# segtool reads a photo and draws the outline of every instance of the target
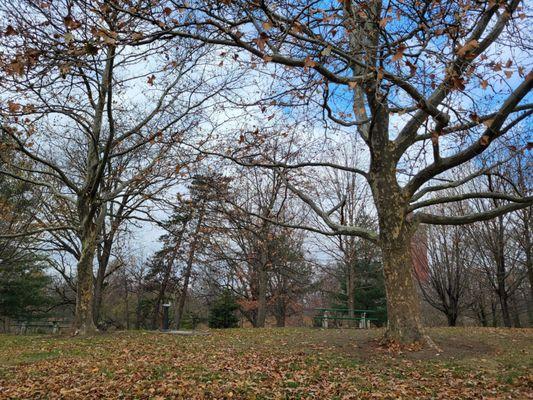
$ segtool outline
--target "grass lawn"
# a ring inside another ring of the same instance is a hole
[[[329,330],[298,328],[281,329],[237,329],[211,332],[209,336],[181,336],[149,332],[121,332],[86,338],[0,335],[0,399],[230,399],[465,399],[533,399],[532,353],[533,347],[533,329],[443,328],[429,330],[430,334],[443,351],[437,354],[434,350],[400,351],[380,347],[377,339],[383,333],[379,330]]]

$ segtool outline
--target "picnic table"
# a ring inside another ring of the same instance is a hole
[[[59,334],[63,330],[70,327],[70,324],[64,324],[62,320],[51,320],[49,321],[20,321],[12,325],[17,328],[19,334],[23,334],[39,332],[49,332],[53,334]]]
[[[367,316],[377,312],[374,310],[361,310],[359,309],[353,310],[354,315],[350,317],[350,311],[346,308],[316,308],[317,315],[313,318],[324,328],[327,328],[331,326],[341,326],[343,321],[351,321],[358,322],[358,327],[364,329],[370,328],[371,321],[378,321],[378,318]]]

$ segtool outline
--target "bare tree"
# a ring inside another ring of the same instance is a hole
[[[427,249],[429,261],[427,271],[423,278],[418,280],[425,299],[429,304],[446,315],[449,326],[456,326],[458,317],[469,306],[467,297],[474,261],[476,256],[470,243],[464,238],[465,234],[463,227],[434,226],[427,229]]]
[[[245,148],[231,154],[232,159],[244,165],[267,167],[286,171],[286,186],[320,217],[326,234],[353,235],[376,243],[381,247],[387,292],[388,316],[387,337],[406,343],[429,338],[423,332],[410,252],[411,237],[420,224],[457,225],[492,219],[508,212],[529,206],[533,199],[504,193],[471,192],[455,196],[444,195],[442,190],[459,186],[475,179],[493,165],[485,165],[465,179],[454,179],[454,172],[482,153],[497,146],[501,137],[512,134],[514,128],[533,113],[533,106],[523,103],[533,84],[533,74],[521,65],[527,55],[524,35],[526,31],[518,0],[491,2],[463,1],[392,2],[355,0],[316,2],[307,0],[289,1],[189,1],[169,0],[160,2],[161,8],[153,7],[153,1],[142,4],[133,11],[139,18],[152,21],[156,27],[152,37],[167,38],[183,37],[246,51],[258,69],[262,63],[276,81],[263,106],[285,105],[295,99],[306,105],[319,105],[325,116],[348,132],[355,131],[367,147],[367,168],[310,158],[289,165],[268,154],[258,154]],[[364,177],[371,190],[379,222],[379,231],[341,223],[339,214],[323,210],[295,176],[295,169],[318,167],[341,169]],[[464,200],[473,198],[496,198],[500,201],[497,207],[464,215],[436,215],[422,210],[428,206]],[[516,49],[514,57],[504,61],[493,49],[496,45]],[[498,92],[498,96],[484,95],[490,91]],[[444,183],[440,179],[448,171]]]
[[[268,300],[268,275],[272,265],[270,256],[272,250],[273,230],[274,226],[267,219],[279,213],[283,202],[282,181],[276,170],[264,176],[255,170],[251,174],[241,175],[242,180],[237,180],[226,199],[226,205],[222,205],[221,211],[225,229],[221,231],[221,236],[211,244],[216,258],[224,262],[232,273],[234,280],[233,286],[240,299],[242,311],[254,327],[263,327],[267,316]]]
[[[305,237],[302,233],[288,228],[278,227],[275,231],[271,241],[271,248],[270,255],[272,266],[269,275],[269,285],[270,297],[269,304],[276,321],[276,327],[285,327],[287,317],[297,313],[301,313],[303,308],[302,301],[306,293],[310,291],[312,287],[312,280],[313,268],[311,263],[307,259],[304,248],[304,243]]]
[[[104,232],[106,217],[119,221],[115,205],[125,204],[127,210],[143,196],[148,181],[158,182],[179,168],[179,160],[162,167],[185,132],[192,135],[208,102],[224,85],[217,79],[217,89],[212,89],[203,72],[208,63],[201,58],[209,51],[202,45],[192,46],[184,41],[179,46],[142,43],[143,22],[98,1],[71,2],[66,0],[52,3],[21,0],[0,2],[2,17],[9,24],[2,38],[2,88],[5,92],[6,106],[2,108],[2,132],[13,141],[13,149],[29,160],[25,167],[3,163],[1,173],[40,187],[57,204],[69,210],[70,217],[57,226],[37,222],[23,234],[36,234],[42,232],[72,231],[79,243],[77,252],[75,329],[81,334],[94,333],[94,285],[93,264],[100,239],[109,240],[116,227]],[[105,265],[109,246],[99,255]],[[129,159],[132,163],[114,162]]]

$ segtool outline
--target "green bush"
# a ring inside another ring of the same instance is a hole
[[[235,314],[239,307],[231,291],[227,289],[223,291],[210,310],[209,319],[209,327],[214,328],[230,328],[237,327],[239,320]]]

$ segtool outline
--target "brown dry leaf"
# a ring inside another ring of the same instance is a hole
[[[268,39],[268,35],[266,33],[262,32],[261,33],[259,37],[252,40],[252,42],[256,43],[256,44],[261,51],[264,51],[266,43]]]
[[[312,60],[310,56],[307,56],[304,61],[304,66],[310,68],[314,67],[318,64],[313,60]]]
[[[463,46],[457,50],[457,55],[461,57],[463,57],[473,50],[478,47],[479,43],[477,40],[473,39],[468,42]]]
[[[144,36],[142,32],[134,32],[132,35],[132,39],[133,41],[137,41],[141,40]]]
[[[392,18],[390,17],[385,17],[381,19],[379,23],[380,28],[385,28],[388,23]]]
[[[18,112],[21,108],[21,105],[18,103],[12,101],[8,101],[8,108],[10,112],[14,113]]]
[[[430,398],[452,400],[475,399],[524,399],[531,392],[531,381],[528,352],[533,334],[529,329],[505,329],[468,327],[429,329],[429,334],[443,344],[443,353],[439,355],[418,345],[403,346],[393,343],[379,347],[377,340],[383,332],[379,330],[284,328],[214,330],[208,335],[193,335],[186,337],[147,331],[109,333],[90,338],[80,338],[36,336],[30,340],[23,336],[0,335],[0,398],[13,399],[125,399],[255,399],[259,398],[280,399],[423,399]],[[488,368],[493,362],[496,368]]]
[[[406,47],[402,45],[397,49],[397,51],[392,58],[393,63],[394,62],[400,60],[403,56],[404,52],[406,49]]]
[[[5,36],[17,35],[17,31],[12,27],[14,26],[8,25],[4,33]]]
[[[8,71],[8,74],[15,75],[23,75],[24,73],[24,64],[23,62],[19,60],[15,60],[7,65],[6,70],[7,73]]]
[[[74,30],[78,29],[83,24],[80,22],[75,20],[72,16],[68,15],[67,16],[63,18],[64,25],[69,29]]]

